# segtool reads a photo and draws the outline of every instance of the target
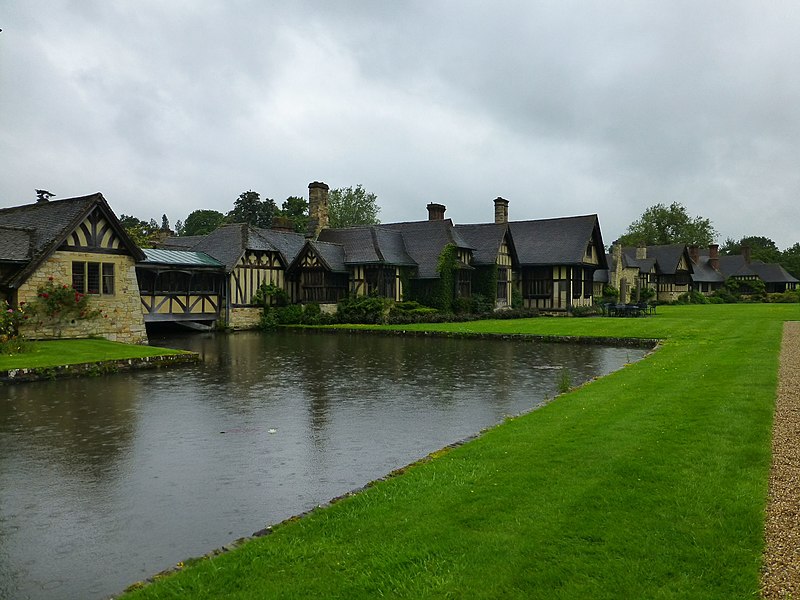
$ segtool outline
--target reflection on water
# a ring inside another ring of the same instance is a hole
[[[202,353],[203,364],[178,369],[0,387],[0,598],[101,598],[190,556],[196,556],[360,486],[373,479],[555,395],[561,367],[568,369],[574,384],[607,373],[644,355],[641,350],[487,340],[404,338],[340,334],[240,333],[233,335],[192,335],[152,340],[153,344],[191,349]]]

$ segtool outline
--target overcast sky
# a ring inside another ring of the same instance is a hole
[[[652,204],[678,201],[693,215],[710,218],[721,241],[746,235],[769,236],[783,249],[800,240],[800,2],[769,0],[475,2],[463,1],[302,1],[274,2],[235,0],[4,0],[0,9],[0,207],[33,202],[36,188],[46,188],[61,198],[102,192],[116,213],[160,221],[164,212],[173,224],[196,209],[230,210],[239,193],[251,189],[280,203],[289,195],[307,196],[308,182],[323,181],[333,188],[360,184],[378,196],[381,222],[425,219],[427,202],[445,203],[448,217],[459,223],[492,222],[494,197],[508,198],[511,220],[598,213],[606,245],[615,239]]]

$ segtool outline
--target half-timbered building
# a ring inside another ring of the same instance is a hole
[[[0,295],[14,307],[35,300],[40,287],[49,284],[67,286],[92,297],[92,308],[103,314],[102,318],[72,320],[52,328],[28,325],[22,333],[31,338],[100,336],[112,340],[134,343],[146,343],[147,339],[140,303],[135,270],[136,262],[144,259],[144,255],[125,232],[101,193],[86,196],[49,201],[43,197],[35,203],[0,210]]]
[[[184,250],[156,249],[144,249],[145,259],[136,264],[136,269],[143,315],[145,323],[174,322],[194,322],[211,326],[222,316],[226,278],[223,264],[204,253]]]
[[[565,311],[574,306],[584,306],[593,304],[594,290],[594,274],[596,270],[608,268],[597,214],[571,217],[525,221],[510,221],[509,228],[518,262],[517,286],[521,293],[524,306],[545,311]]]

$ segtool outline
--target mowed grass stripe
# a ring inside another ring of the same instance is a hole
[[[782,321],[800,319],[798,305],[663,307],[653,319],[537,319],[428,326],[441,331],[662,338],[661,348],[646,359],[564,395],[543,408],[495,427],[479,438],[305,518],[277,526],[273,534],[250,542],[232,552],[199,562],[125,598],[457,598],[757,598],[763,545],[764,511],[770,462],[770,439]]]

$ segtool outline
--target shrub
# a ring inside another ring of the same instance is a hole
[[[258,304],[264,307],[275,306],[283,307],[289,305],[289,295],[285,290],[273,284],[269,284],[263,283],[257,290],[252,299],[252,304]]]
[[[780,293],[776,293],[768,294],[768,301],[774,303],[796,303],[800,302],[800,291],[796,290],[787,290]]]
[[[19,327],[23,321],[27,318],[26,312],[24,308],[11,308],[7,301],[3,300],[0,304],[0,354],[15,354],[21,352],[25,349],[24,337],[19,332]]]
[[[25,306],[25,314],[31,318],[31,322],[38,326],[52,326],[56,335],[61,336],[61,326],[65,323],[77,320],[93,319],[101,315],[102,311],[91,308],[91,296],[80,293],[66,284],[58,285],[54,283],[54,277],[49,277],[47,283],[37,288],[37,297]]]
[[[709,302],[708,298],[701,293],[693,290],[688,292],[681,294],[676,301],[676,304],[708,304]]]
[[[353,297],[346,298],[337,305],[337,320],[341,323],[355,323],[376,324],[386,322],[387,317],[393,301],[387,298],[369,295],[371,296]]]
[[[585,305],[583,306],[574,306],[570,307],[569,311],[572,316],[577,317],[595,316],[603,313],[599,306],[593,305]]]
[[[520,290],[515,287],[512,290],[511,301],[511,305],[512,309],[519,309],[523,308],[524,302],[522,294]]]
[[[612,286],[608,285],[604,285],[602,290],[602,294],[601,303],[617,303],[619,298],[619,290]]]

